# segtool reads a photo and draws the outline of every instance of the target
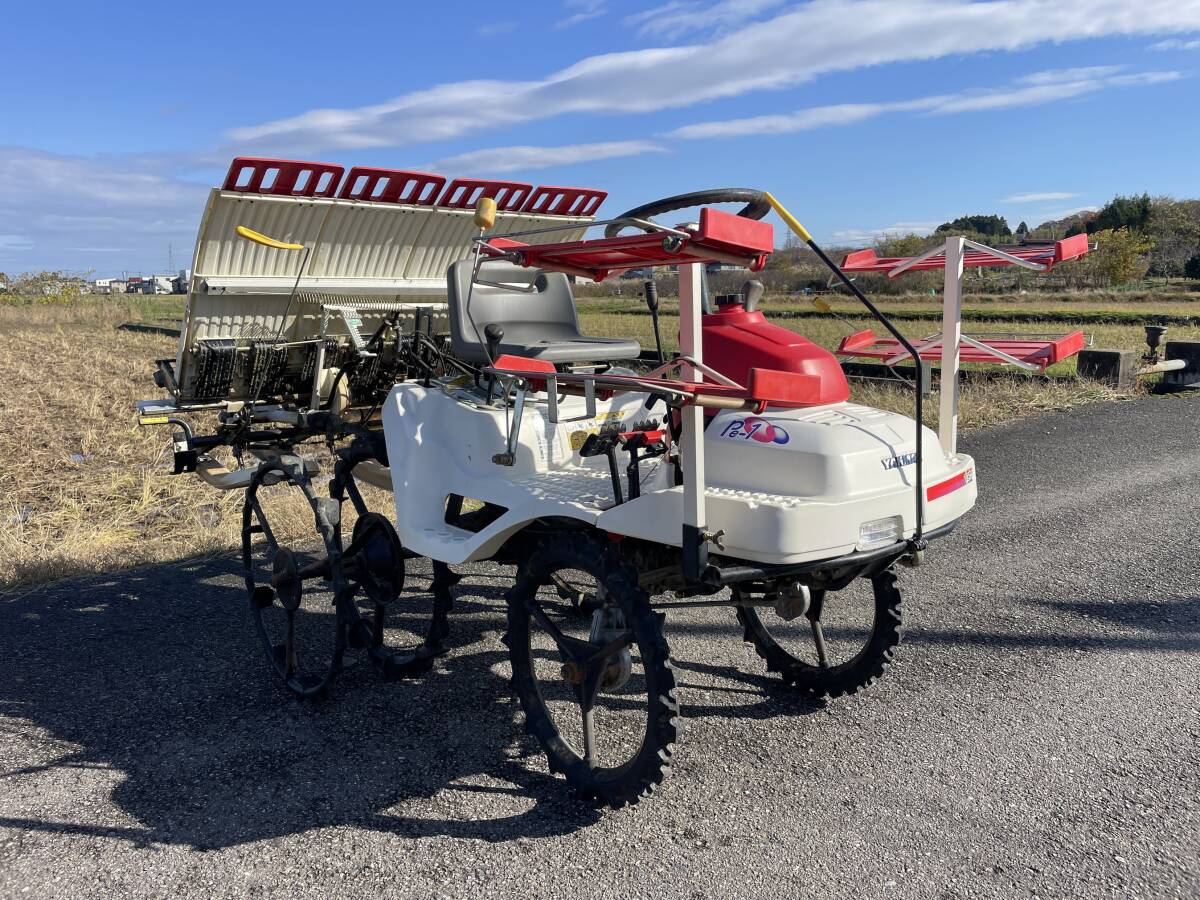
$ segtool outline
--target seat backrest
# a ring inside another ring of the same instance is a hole
[[[472,292],[473,265],[471,259],[452,263],[447,272],[448,302],[452,349],[459,358],[469,362],[482,362],[487,360],[484,339],[485,326],[494,323],[505,329],[504,345],[511,346],[529,338],[579,336],[579,328],[573,295],[565,274],[517,266],[503,261],[484,262],[480,268],[479,279],[493,284],[476,283]],[[512,285],[512,289],[497,287],[492,284]],[[470,297],[470,316],[466,309]]]

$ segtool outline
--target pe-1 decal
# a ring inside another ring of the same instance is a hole
[[[722,430],[719,436],[732,439],[753,440],[761,443],[782,445],[788,443],[790,438],[786,430],[781,426],[759,417],[750,416],[730,422]]]
[[[886,470],[898,469],[915,463],[916,459],[916,452],[910,452],[895,456],[885,457],[881,459],[882,466]]]

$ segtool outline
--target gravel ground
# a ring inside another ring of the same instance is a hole
[[[767,897],[1194,897],[1200,894],[1200,583],[1194,540],[1200,497],[1199,399],[1158,398],[1080,408],[969,436],[963,444],[978,460],[980,503],[955,534],[936,545],[924,570],[902,574],[907,632],[897,668],[863,695],[818,706],[787,696],[739,639],[728,610],[673,614],[668,628],[685,710],[676,767],[659,793],[636,808],[596,811],[573,800],[523,734],[506,682],[500,598],[507,572],[480,566],[461,587],[453,653],[426,679],[387,685],[368,670],[350,670],[320,706],[293,702],[269,679],[246,613],[235,560],[223,559],[75,580],[0,599],[0,896]]]

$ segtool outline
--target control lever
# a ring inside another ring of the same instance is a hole
[[[485,326],[484,332],[486,345],[486,350],[490,363],[494,363],[497,357],[499,348],[504,336],[504,329],[498,323],[490,323]]]
[[[742,296],[742,303],[744,311],[749,313],[756,311],[760,303],[765,292],[765,286],[760,280],[748,280],[743,284],[741,292]]]
[[[659,322],[659,301],[655,282],[647,279],[644,283],[645,301],[651,315],[657,353],[660,365],[665,363],[665,357],[662,346]]]
[[[580,457],[587,457],[603,455],[607,457],[610,477],[616,505],[621,505],[624,501],[616,456],[616,448],[620,438],[619,432],[611,430],[590,434],[579,449]]]
[[[486,351],[490,364],[494,365],[498,355],[498,351],[504,335],[504,330],[498,323],[488,323],[484,329]],[[492,398],[495,384],[495,374],[489,375],[487,398],[489,404]]]
[[[639,463],[643,460],[666,454],[668,448],[666,431],[659,429],[652,429],[627,432],[622,432],[617,436],[630,456],[630,461],[626,469],[630,501],[641,496],[640,474]]]

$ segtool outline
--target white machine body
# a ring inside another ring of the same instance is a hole
[[[588,418],[582,396],[559,400],[557,424],[552,422],[544,394],[526,401],[513,466],[497,465],[492,456],[505,448],[513,411],[481,404],[479,395],[465,386],[404,383],[394,387],[382,411],[387,446],[397,448],[391,469],[399,537],[408,550],[451,564],[488,558],[507,538],[537,518],[562,517],[580,520],[611,534],[680,546],[684,488],[675,484],[674,465],[661,456],[642,463],[641,496],[616,505],[606,457],[580,457],[583,438],[603,427],[630,427],[663,418],[662,407],[647,410],[645,393],[623,393],[595,403],[596,415]],[[704,476],[708,531],[724,532],[722,556],[774,565],[823,560],[894,543],[915,533],[915,421],[905,416],[848,403],[767,412],[759,415],[724,410],[713,418],[704,432]],[[935,432],[924,429],[925,531],[956,521],[975,504],[974,460],[963,454],[949,457],[940,451]],[[502,507],[507,511],[477,534],[446,523],[445,510],[452,494]]]

